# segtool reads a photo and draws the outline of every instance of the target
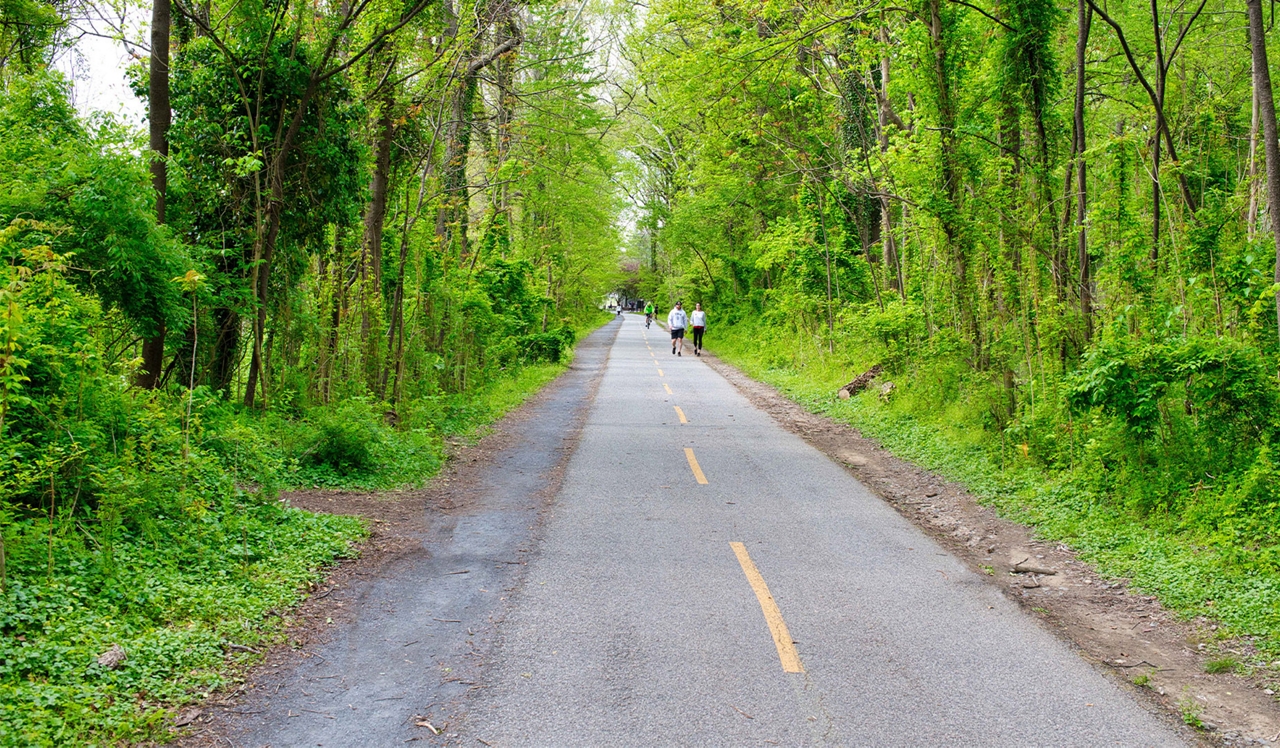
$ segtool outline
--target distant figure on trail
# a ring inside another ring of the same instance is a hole
[[[687,317],[681,303],[677,302],[675,306],[670,312],[668,316],[668,327],[671,335],[672,343],[672,353],[679,356],[682,356],[685,329],[688,323]]]
[[[695,309],[691,315],[690,324],[693,336],[693,342],[695,355],[700,356],[702,345],[703,336],[706,324],[706,313],[702,308],[700,303],[695,303]]]
[[[647,301],[644,308],[646,328],[648,328],[652,320],[654,312],[654,306],[652,301]]]

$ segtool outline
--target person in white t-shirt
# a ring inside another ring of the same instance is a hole
[[[685,331],[688,323],[686,314],[682,307],[681,303],[677,302],[675,306],[669,313],[667,320],[672,342],[672,353],[682,357],[683,346]]]
[[[690,317],[690,325],[693,336],[693,342],[695,355],[700,356],[700,352],[702,348],[702,341],[706,323],[706,313],[702,308],[700,303],[696,303],[695,308]]]

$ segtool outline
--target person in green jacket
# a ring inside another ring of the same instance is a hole
[[[651,301],[647,301],[644,308],[645,316],[645,321],[646,327],[649,327],[653,317],[654,311],[654,306]]]

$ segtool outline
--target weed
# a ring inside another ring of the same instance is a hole
[[[1150,677],[1146,674],[1139,674],[1141,675],[1134,676],[1131,681],[1135,686],[1142,687],[1146,687],[1150,685]]]
[[[1202,719],[1203,710],[1204,706],[1188,694],[1178,701],[1178,708],[1182,719],[1185,724],[1198,730],[1205,730],[1205,725]]]
[[[990,565],[983,564],[985,565],[980,565],[980,567],[985,574],[989,576],[994,576],[995,572],[994,568]]]
[[[1240,661],[1234,657],[1228,656],[1208,661],[1204,666],[1205,672],[1211,674],[1218,674],[1232,672],[1236,671],[1241,665]]]

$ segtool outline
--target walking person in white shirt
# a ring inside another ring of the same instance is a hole
[[[702,348],[702,341],[706,323],[706,313],[702,308],[700,303],[695,303],[695,309],[690,316],[690,326],[692,330],[695,355],[700,356],[700,352]]]
[[[681,303],[677,302],[675,306],[669,313],[667,322],[672,341],[672,353],[679,356],[682,356],[685,329],[688,323],[686,314],[683,309]]]

